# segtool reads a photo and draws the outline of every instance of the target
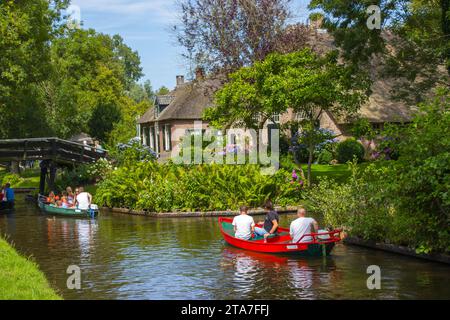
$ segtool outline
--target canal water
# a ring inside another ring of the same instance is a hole
[[[450,266],[368,249],[340,244],[335,247],[332,256],[325,258],[304,258],[284,257],[253,253],[228,246],[222,240],[216,218],[199,218],[159,219],[113,214],[103,214],[96,220],[44,216],[33,205],[18,202],[15,214],[0,215],[0,233],[8,238],[22,254],[33,257],[56,290],[66,299],[450,299]],[[371,290],[367,289],[367,268],[371,265],[378,265],[381,269],[381,290]],[[81,290],[67,290],[67,270],[72,264],[81,268]],[[294,217],[282,216],[281,224],[287,226]]]

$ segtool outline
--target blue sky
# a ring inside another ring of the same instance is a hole
[[[72,0],[72,5],[79,7],[83,28],[93,28],[100,32],[110,34],[120,34],[124,39],[125,43],[133,49],[139,51],[144,74],[142,81],[149,79],[155,90],[163,85],[171,89],[175,86],[175,76],[187,74],[181,55],[182,48],[177,45],[170,31],[171,26],[177,23],[176,0]],[[307,6],[310,0],[293,0],[293,10],[294,14],[293,21],[304,21],[308,18]]]

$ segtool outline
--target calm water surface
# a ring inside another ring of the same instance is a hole
[[[103,214],[96,220],[87,220],[44,216],[34,206],[18,202],[15,214],[0,216],[0,232],[7,235],[21,253],[33,257],[54,287],[67,299],[349,299],[450,299],[450,266],[353,246],[337,245],[329,258],[298,258],[274,256],[245,251],[225,245],[219,232],[216,218],[157,219],[109,214]],[[82,290],[68,290],[66,286],[67,276],[66,271],[69,265],[79,265],[82,273]],[[379,265],[382,273],[381,290],[368,290],[366,286],[367,275],[366,270],[369,265]],[[283,216],[281,224],[285,226],[292,220],[293,216]]]

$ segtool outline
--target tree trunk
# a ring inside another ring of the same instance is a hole
[[[309,148],[308,153],[309,153],[308,160],[308,170],[307,175],[308,187],[312,186],[311,185],[311,170],[313,158],[314,149]]]
[[[20,174],[20,170],[19,161],[11,161],[11,164],[10,169],[11,173],[18,174]]]

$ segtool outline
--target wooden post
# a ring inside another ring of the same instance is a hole
[[[40,181],[39,193],[40,195],[44,195],[45,189],[45,182],[47,174],[47,163],[46,161],[42,161],[40,165],[41,166]]]
[[[55,187],[56,173],[57,169],[56,162],[55,164],[52,160],[50,163],[50,175],[48,183],[49,184],[49,188],[51,191],[55,191]]]

